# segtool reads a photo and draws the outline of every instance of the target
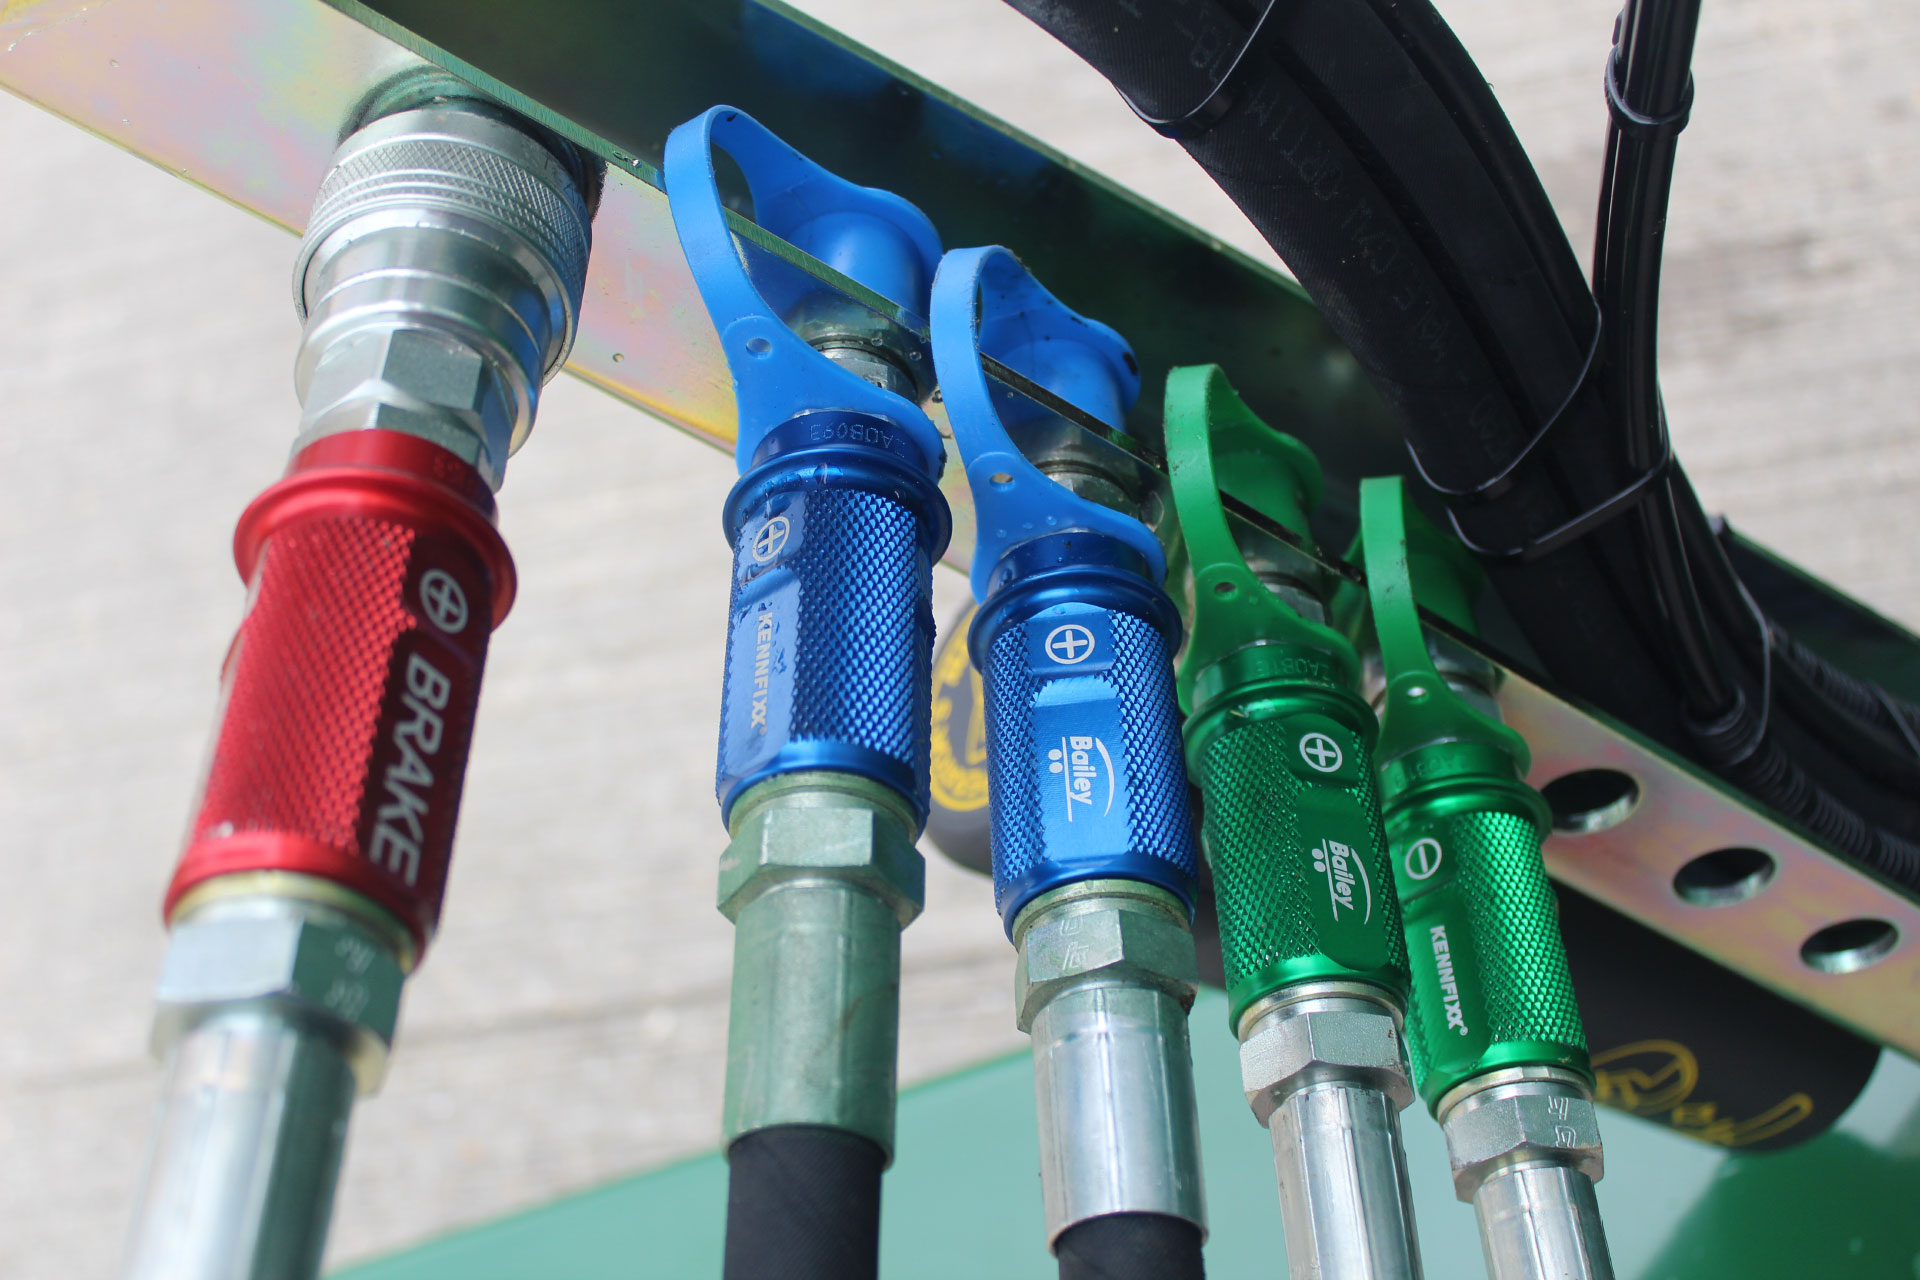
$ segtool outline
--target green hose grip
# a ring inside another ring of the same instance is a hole
[[[1164,418],[1174,506],[1185,541],[1190,575],[1189,640],[1178,671],[1189,772],[1203,791],[1203,841],[1212,869],[1233,1023],[1257,999],[1304,981],[1328,979],[1371,982],[1399,1004],[1407,998],[1407,962],[1372,759],[1376,721],[1357,691],[1359,659],[1343,635],[1294,611],[1250,568],[1228,522],[1222,493],[1304,539],[1322,488],[1319,467],[1305,447],[1270,428],[1247,409],[1215,365],[1176,369],[1169,375]]]
[[[1561,1067],[1591,1077],[1587,1049],[1541,849],[1551,818],[1543,798],[1523,781],[1530,759],[1521,735],[1471,706],[1442,680],[1429,654],[1412,587],[1404,500],[1399,477],[1366,479],[1361,485],[1361,520],[1372,619],[1387,680],[1379,752],[1384,816],[1414,975],[1406,1035],[1416,1082],[1431,1109],[1457,1085],[1494,1069],[1537,1065]],[[1430,575],[1445,564],[1432,559],[1424,567]]]

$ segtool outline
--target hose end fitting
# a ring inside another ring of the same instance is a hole
[[[718,905],[736,927],[722,1133],[728,1147],[748,1133],[780,1126],[823,1126],[867,1137],[891,1158],[894,1138],[901,930],[917,916],[924,898],[924,860],[913,844],[918,819],[894,789],[857,775],[817,770],[781,775],[748,788],[731,812],[732,841],[722,859]]]
[[[1187,1019],[1199,979],[1185,903],[1168,891],[1129,878],[1080,881],[1039,895],[1017,917],[1013,931],[1017,952],[1016,997],[1020,1026],[1032,1036],[1043,1195],[1049,1246],[1056,1248],[1066,1230],[1090,1219],[1117,1214],[1150,1214],[1181,1219],[1206,1232],[1196,1108]]]

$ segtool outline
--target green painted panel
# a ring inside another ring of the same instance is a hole
[[[1609,1172],[1599,1189],[1620,1280],[1891,1280],[1920,1274],[1920,1066],[1889,1052],[1864,1095],[1833,1132],[1786,1152],[1743,1156],[1709,1148],[1623,1114],[1603,1113]],[[901,1099],[898,1160],[885,1188],[882,1273],[892,1280],[1053,1280],[1055,1269],[1043,1246],[1030,1062],[1016,1055],[907,1091]],[[719,1275],[726,1185],[724,1162],[712,1154],[635,1177],[333,1273],[336,1280],[624,1280]],[[1240,1098],[1234,1045],[1225,1029],[1224,995],[1209,993],[1194,1009],[1196,1063],[1210,1216],[1209,1271],[1217,1277],[1277,1277],[1286,1274],[1269,1146]],[[1483,1273],[1471,1209],[1453,1200],[1438,1128],[1417,1107],[1403,1117],[1428,1280],[1479,1280]]]

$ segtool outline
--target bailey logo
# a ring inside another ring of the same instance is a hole
[[[1352,847],[1328,837],[1311,849],[1314,871],[1323,876],[1327,882],[1334,921],[1339,922],[1343,908],[1348,912],[1358,909],[1363,911],[1362,923],[1370,922],[1372,902],[1370,881],[1361,859]],[[1356,888],[1362,896],[1364,907],[1356,901]]]
[[[1101,738],[1088,735],[1070,735],[1059,739],[1060,745],[1048,752],[1049,772],[1061,776],[1068,822],[1075,821],[1075,804],[1086,806],[1089,813],[1098,801],[1097,783],[1103,774],[1105,779],[1103,816],[1110,813],[1116,794],[1116,779],[1110,755]]]

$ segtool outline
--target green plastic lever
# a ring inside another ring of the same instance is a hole
[[[1254,646],[1278,643],[1294,646],[1320,666],[1320,677],[1347,689],[1358,684],[1359,662],[1350,642],[1338,631],[1306,619],[1284,604],[1245,562],[1219,498],[1223,494],[1273,520],[1300,539],[1307,539],[1309,518],[1323,496],[1323,475],[1311,451],[1296,439],[1272,429],[1249,410],[1216,365],[1178,367],[1169,373],[1165,402],[1165,429],[1173,497],[1192,579],[1189,637],[1178,672],[1179,701],[1189,713],[1218,696],[1221,681],[1232,681],[1236,673],[1220,669],[1223,661]]]
[[[1449,623],[1470,631],[1475,567],[1470,558],[1433,544],[1438,531],[1419,530],[1410,547],[1408,513],[1399,476],[1361,482],[1362,560],[1386,682],[1379,750],[1383,807],[1413,975],[1407,1037],[1416,1083],[1432,1110],[1456,1087],[1490,1071],[1525,1066],[1556,1066],[1590,1077],[1586,1046],[1541,850],[1550,814],[1543,798],[1523,781],[1530,759],[1524,738],[1449,688],[1430,655],[1415,596],[1414,573],[1420,573],[1422,599],[1445,602]]]
[[[1377,722],[1357,691],[1359,658],[1342,634],[1295,611],[1250,567],[1230,528],[1221,493],[1304,538],[1321,490],[1320,470],[1308,449],[1253,416],[1215,365],[1175,369],[1168,377],[1164,419],[1174,506],[1185,541],[1190,577],[1189,640],[1178,670],[1189,773],[1203,791],[1203,841],[1212,867],[1233,1026],[1252,1004],[1300,983],[1320,980],[1370,983],[1398,1008],[1407,999],[1407,963],[1372,760]],[[1298,591],[1315,580],[1302,557],[1290,577]]]

